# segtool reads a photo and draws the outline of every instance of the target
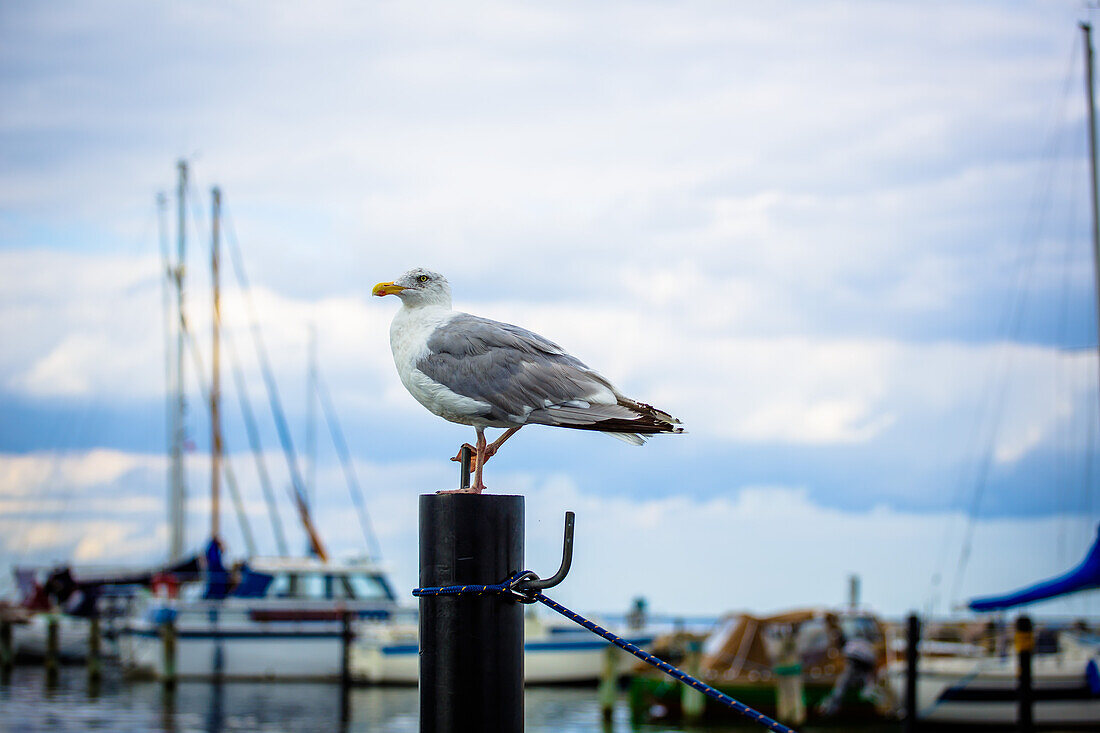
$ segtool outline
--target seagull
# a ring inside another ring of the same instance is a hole
[[[524,328],[453,310],[450,285],[444,276],[423,268],[412,269],[395,281],[378,283],[372,290],[372,296],[395,295],[403,301],[390,326],[390,343],[397,372],[406,389],[429,411],[452,422],[475,427],[477,446],[463,445],[474,453],[475,480],[472,487],[444,493],[480,493],[486,488],[483,482],[483,466],[523,425],[534,424],[603,432],[633,445],[642,445],[648,435],[683,432],[679,420],[653,406],[624,397],[609,381],[556,344]],[[498,439],[487,444],[485,429],[490,427],[506,429]]]

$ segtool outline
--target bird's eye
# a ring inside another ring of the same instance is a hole
[[[430,278],[426,275],[421,275],[416,279],[420,282],[423,283],[427,282]]]

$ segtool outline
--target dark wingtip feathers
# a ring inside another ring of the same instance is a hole
[[[680,420],[667,413],[647,404],[638,402],[621,396],[617,404],[633,413],[634,417],[617,417],[600,420],[587,424],[562,425],[569,428],[592,430],[613,434],[632,434],[636,436],[647,436],[659,434],[679,434],[684,432],[683,427],[678,427]]]

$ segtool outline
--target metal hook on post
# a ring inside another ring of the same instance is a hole
[[[571,566],[573,549],[575,514],[571,511],[567,511],[565,517],[565,523],[563,543],[563,555],[561,564],[557,572],[552,576],[544,580],[536,578],[523,583],[523,589],[528,590],[543,590],[560,584],[566,576]]]
[[[564,580],[570,569],[572,560],[574,533],[575,513],[567,510],[565,518],[562,561],[560,567],[554,575],[545,579],[541,579],[534,573],[529,571],[514,580],[515,584],[510,588],[511,594],[524,603],[531,603],[535,601],[534,594],[542,590],[558,585]]]

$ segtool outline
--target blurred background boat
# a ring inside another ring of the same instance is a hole
[[[547,623],[541,616],[529,610],[524,621],[524,680],[527,685],[554,684],[594,684],[603,680],[616,680],[626,671],[629,655],[577,625],[566,626]],[[353,681],[368,684],[417,685],[419,677],[419,648],[416,624],[375,624],[361,627],[351,652],[351,673]],[[627,641],[645,649],[653,645],[655,634],[640,626],[617,630]]]
[[[853,607],[842,611],[820,608],[799,609],[768,616],[740,613],[726,615],[708,634],[676,633],[657,639],[653,652],[740,702],[790,725],[826,720],[848,723],[895,718],[896,703],[882,676],[888,664],[888,629],[876,615]],[[730,719],[736,714],[694,690],[669,682],[665,676],[639,663],[631,671],[629,689],[632,718],[637,722]]]
[[[1061,575],[1004,594],[971,600],[967,605],[971,612],[999,614],[986,626],[989,632],[976,648],[922,642],[918,649],[915,715],[919,721],[970,726],[1013,726],[1019,723],[1022,680],[1019,651],[1028,652],[1032,690],[1032,713],[1035,724],[1049,726],[1087,726],[1100,730],[1100,639],[1084,623],[1047,630],[1047,644],[1035,645],[1028,618],[1026,631],[1017,630],[1012,640],[1000,615],[1011,609],[1100,588],[1100,532],[1081,562]],[[1100,333],[1100,216],[1097,180],[1097,151],[1091,26],[1081,23],[1087,98],[1090,175],[1090,202],[1098,337]],[[904,661],[891,665],[889,675],[894,689],[902,695],[907,680]],[[968,541],[964,547],[959,569],[964,568],[970,550]],[[1053,482],[1046,490],[1063,493],[1069,488]],[[1083,466],[1087,487],[1091,465]],[[973,527],[977,505],[969,518]],[[992,456],[993,444],[987,447],[987,456]],[[1100,340],[1095,348],[1100,352]]]

